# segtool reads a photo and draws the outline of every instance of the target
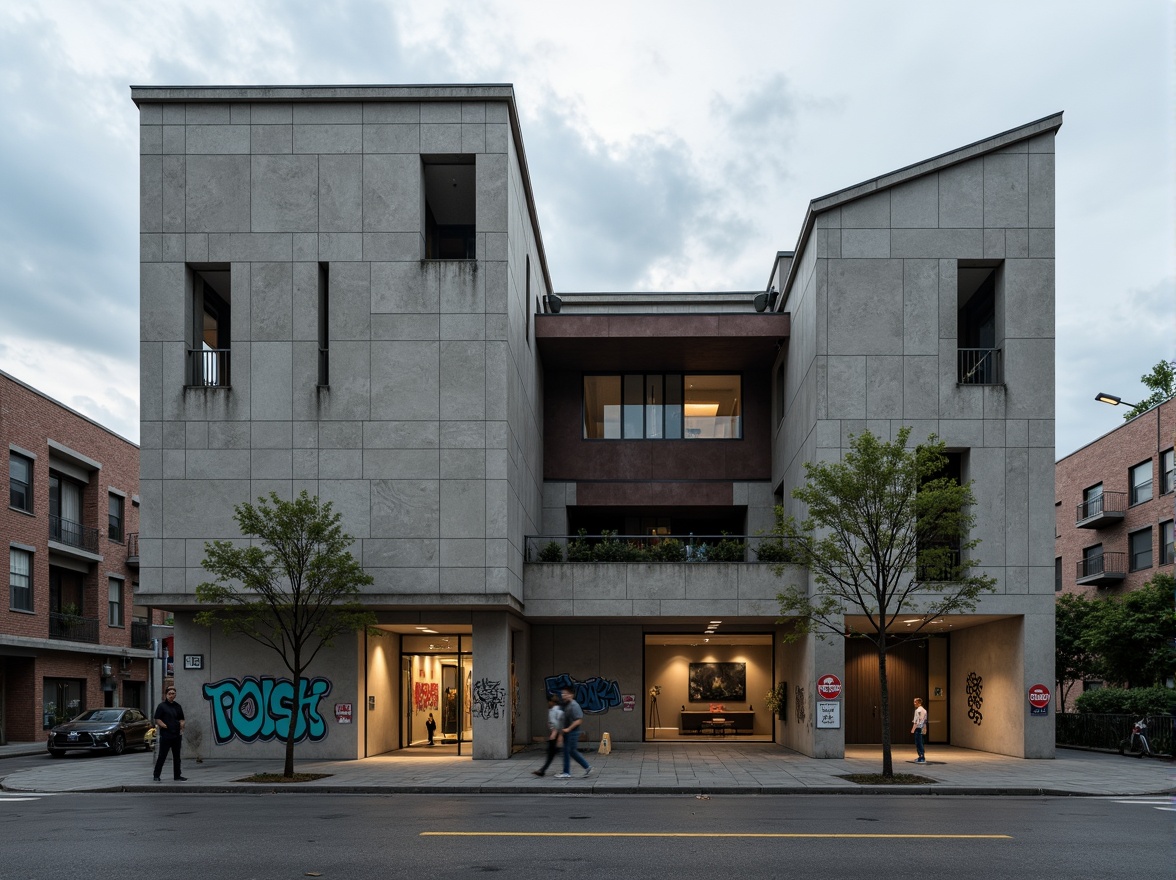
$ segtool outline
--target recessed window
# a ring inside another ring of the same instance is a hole
[[[1136,571],[1152,568],[1152,531],[1150,527],[1129,534],[1130,571]]]
[[[423,170],[425,197],[425,259],[454,260],[472,260],[476,258],[476,168],[473,155],[435,156],[424,159]]]
[[[1172,520],[1160,524],[1160,565],[1166,565],[1174,563],[1174,524]]]
[[[124,523],[125,499],[117,494],[110,493],[108,503],[108,536],[110,540],[121,543],[124,539]]]
[[[1129,472],[1130,498],[1130,505],[1136,505],[1151,500],[1152,496],[1152,462],[1150,459],[1131,468]]]
[[[10,452],[10,506],[16,509],[28,512],[33,511],[32,493],[31,489],[33,472],[33,463],[31,459],[14,452]]]
[[[652,439],[661,440],[742,439],[741,394],[741,376],[729,374],[630,373],[621,375],[592,375],[584,377],[584,414],[583,437],[587,439]]]
[[[124,608],[123,595],[124,583],[122,579],[110,577],[108,581],[108,625],[115,627],[123,627],[124,615]]]
[[[318,268],[318,375],[317,386],[329,386],[329,264],[325,262],[320,262]]]
[[[1055,570],[1054,574],[1055,586],[1055,592],[1060,592],[1063,588],[1062,563],[1062,557],[1055,557]]]
[[[14,610],[32,612],[33,608],[32,575],[32,553],[22,549],[10,548],[10,608]]]
[[[1080,577],[1086,577],[1104,573],[1103,545],[1100,543],[1083,548]]]
[[[1174,449],[1171,448],[1161,453],[1160,465],[1161,483],[1161,494],[1166,494],[1172,492],[1174,488],[1174,479],[1176,479],[1176,475],[1174,475]]]
[[[1083,505],[1081,519],[1085,519],[1103,513],[1103,485],[1101,482],[1083,490]]]
[[[231,274],[228,266],[191,270],[192,310],[192,322],[188,352],[187,381],[190,386],[207,387],[226,387],[230,386],[231,290]]]
[[[999,265],[967,265],[960,263],[957,276],[958,314],[958,383],[962,385],[990,385],[1003,383],[1001,350],[998,346],[998,309]]]

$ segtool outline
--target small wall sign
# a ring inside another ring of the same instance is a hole
[[[841,729],[841,724],[840,715],[841,703],[830,701],[818,701],[816,705],[816,729]]]
[[[336,703],[334,707],[334,712],[338,724],[352,724],[353,707],[353,703]]]
[[[204,667],[202,654],[184,654],[183,667],[186,670],[202,670]]]
[[[630,712],[634,711],[636,703],[636,694],[622,694],[622,711],[626,712]]]

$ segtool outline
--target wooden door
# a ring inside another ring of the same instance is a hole
[[[882,742],[879,671],[876,647],[865,639],[846,640],[845,673],[845,743],[850,744],[873,744]],[[926,705],[928,676],[927,641],[921,640],[888,647],[887,661],[891,740],[892,744],[914,742],[910,730],[914,696],[921,697]]]

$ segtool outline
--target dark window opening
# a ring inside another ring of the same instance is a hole
[[[1062,563],[1062,557],[1055,557],[1055,570],[1054,574],[1055,588],[1055,592],[1060,592],[1063,588]]]
[[[1173,491],[1174,487],[1174,470],[1176,470],[1176,456],[1174,456],[1174,449],[1171,448],[1162,452],[1160,460],[1161,486],[1161,494],[1167,494]]]
[[[1137,571],[1152,568],[1152,531],[1150,527],[1129,534],[1130,570]]]
[[[10,587],[10,609],[29,612],[34,610],[33,604],[32,571],[33,554],[26,550],[10,547],[10,563],[9,567]]]
[[[320,387],[329,385],[329,263],[321,262],[318,267],[318,374],[317,383]]]
[[[1152,496],[1152,463],[1149,459],[1131,468],[1129,472],[1130,496],[1129,501],[1132,506],[1151,500]]]
[[[10,451],[10,506],[16,509],[31,513],[33,509],[33,495],[31,489],[33,474],[33,462],[24,456]]]
[[[425,197],[425,258],[444,260],[472,260],[476,258],[476,176],[473,156],[425,158],[423,169]]]
[[[1174,560],[1174,522],[1171,520],[1160,524],[1160,564],[1165,565],[1172,564]]]
[[[108,497],[108,536],[109,540],[121,543],[124,539],[124,523],[125,501],[123,497],[111,493]]]
[[[921,525],[917,534],[918,578],[925,581],[947,581],[954,578],[962,562],[962,543],[965,537],[959,534],[941,533]],[[964,484],[964,452],[946,452],[946,463],[939,472],[930,476],[929,480],[946,478],[958,485]]]
[[[230,386],[231,292],[231,275],[228,266],[191,270],[192,294],[193,298],[191,338],[189,350],[188,385],[203,387],[226,387]]]
[[[958,269],[958,383],[965,385],[984,385],[1001,384],[1003,380],[1000,348],[998,344],[997,296],[999,267],[960,265]]]
[[[113,627],[122,627],[124,623],[124,610],[123,595],[124,583],[120,578],[108,578],[108,624]]]

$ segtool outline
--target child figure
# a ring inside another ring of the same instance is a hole
[[[435,745],[434,740],[434,736],[437,725],[432,713],[430,711],[425,725],[428,737],[428,745],[431,746]]]

